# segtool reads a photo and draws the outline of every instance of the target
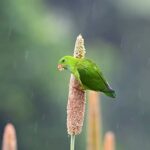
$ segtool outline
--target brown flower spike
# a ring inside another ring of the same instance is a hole
[[[3,139],[2,146],[2,150],[17,150],[17,145],[16,132],[14,126],[12,124],[8,123],[5,128],[4,131]]]
[[[68,103],[67,108],[67,126],[68,134],[71,135],[77,135],[81,133],[84,119],[85,105],[85,91],[81,90],[81,85],[79,83],[71,73],[71,75],[69,87]],[[79,35],[76,40],[74,51],[74,57],[79,58],[84,58],[85,54],[84,40],[81,35]]]
[[[115,136],[113,132],[109,131],[105,134],[104,141],[104,150],[115,150]]]
[[[100,104],[101,100],[100,98],[100,94],[94,91],[89,91],[88,96],[88,132],[87,136],[88,134],[87,143],[87,150],[100,150],[101,140],[101,126],[102,128],[101,121],[102,123],[101,117]]]

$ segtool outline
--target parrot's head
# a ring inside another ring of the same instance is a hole
[[[65,69],[66,69],[66,70],[71,68],[71,66],[75,60],[75,58],[71,56],[65,56],[61,58],[58,63],[58,67],[57,65],[59,71],[61,71]]]

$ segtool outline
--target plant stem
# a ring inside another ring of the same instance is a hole
[[[70,148],[70,150],[74,150],[75,148],[75,135],[71,135]]]

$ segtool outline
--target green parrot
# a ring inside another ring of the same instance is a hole
[[[108,96],[114,98],[116,97],[115,91],[111,89],[111,88],[108,83],[105,79],[103,75],[100,71],[96,64],[90,60],[86,58],[81,58],[83,59],[76,58],[72,56],[65,56],[61,58],[58,63],[58,69],[61,71],[65,69],[70,71],[75,77],[79,82],[81,84],[81,88],[84,90],[88,90],[99,91],[104,93]]]

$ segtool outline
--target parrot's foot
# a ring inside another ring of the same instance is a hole
[[[80,91],[84,91],[84,88],[81,86],[73,86],[73,88]]]

